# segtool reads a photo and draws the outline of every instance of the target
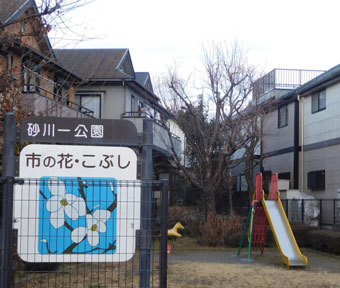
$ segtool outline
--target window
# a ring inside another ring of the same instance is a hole
[[[138,108],[137,110],[137,104],[136,99],[134,95],[131,95],[131,112],[137,112]]]
[[[313,190],[325,190],[325,170],[320,170],[318,171],[314,171],[308,172],[308,181],[307,185],[308,189]]]
[[[290,172],[286,172],[282,173],[279,173],[278,175],[279,179],[290,180]]]
[[[316,94],[312,95],[312,113],[315,113],[326,109],[326,90],[322,90]]]
[[[288,125],[288,109],[287,105],[283,105],[285,106],[281,106],[278,110],[278,128],[280,128],[284,127]]]
[[[238,178],[237,181],[237,191],[245,192],[248,191],[248,185],[246,180],[245,175],[241,175],[236,178]]]
[[[94,117],[99,118],[101,117],[101,94],[97,93],[77,93],[75,96],[75,102],[81,106],[91,110],[94,112],[93,115]]]
[[[21,24],[21,31],[22,33],[26,31],[25,21],[22,21]]]

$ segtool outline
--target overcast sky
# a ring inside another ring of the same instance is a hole
[[[176,62],[186,74],[201,61],[202,44],[208,41],[221,42],[229,42],[237,40],[248,52],[249,62],[258,66],[261,71],[268,72],[274,68],[328,69],[340,63],[340,47],[339,26],[340,0],[325,0],[321,1],[307,0],[233,0],[143,0],[116,1],[112,0],[94,0],[91,4],[76,10],[70,17],[70,27],[79,34],[93,39],[82,38],[84,41],[56,41],[54,47],[59,48],[129,48],[135,71],[148,71],[154,76],[166,72],[169,66]],[[73,34],[69,38],[76,39]]]

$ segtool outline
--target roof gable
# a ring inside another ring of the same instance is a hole
[[[29,9],[33,9],[34,13],[39,14],[39,11],[35,1],[33,0],[0,0],[0,23],[5,24],[12,25],[10,24],[20,20],[20,18],[24,16],[25,12]],[[47,55],[55,60],[55,57],[52,46],[49,39],[47,34],[44,34],[43,37],[44,42],[40,43],[44,45],[42,46],[42,50],[45,50]],[[40,38],[39,41],[40,42]]]
[[[89,80],[105,80],[128,79],[134,79],[135,75],[129,51],[128,49],[55,49],[57,60],[62,66],[84,79]]]
[[[149,91],[153,93],[153,88],[150,75],[148,72],[137,72],[135,73],[136,77],[136,81],[145,88]]]

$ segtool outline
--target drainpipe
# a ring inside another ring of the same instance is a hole
[[[123,91],[124,97],[124,105],[123,112],[124,114],[127,110],[126,103],[127,103],[127,99],[126,90],[125,82],[123,79],[122,84],[123,88],[124,92]],[[122,118],[121,116],[120,118]]]
[[[301,181],[299,184],[299,188],[300,192],[304,192],[304,99],[300,97],[300,95],[297,96],[297,97],[301,111],[301,134],[301,142],[300,140],[301,148],[301,155],[300,168],[300,172],[301,178],[300,176]]]

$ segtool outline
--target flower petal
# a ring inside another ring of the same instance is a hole
[[[64,181],[61,180],[57,177],[50,177],[48,182],[48,186],[51,194],[57,196],[55,195],[59,195],[65,198],[66,190]]]
[[[102,221],[98,221],[97,226],[97,231],[102,233],[105,232],[106,232],[106,224]]]
[[[50,212],[55,212],[60,209],[61,209],[61,205],[60,201],[64,200],[63,199],[62,196],[56,195],[58,196],[53,196],[47,201],[46,205],[46,209]]]
[[[78,199],[72,203],[70,205],[75,208],[78,212],[78,215],[81,216],[85,216],[86,214],[86,206],[85,202],[82,198],[78,197],[75,197]],[[68,193],[66,196],[69,195]]]
[[[90,228],[94,225],[97,225],[98,221],[98,220],[94,218],[91,214],[87,214],[86,217],[87,221],[87,225],[88,229],[92,229]]]
[[[83,199],[78,197],[73,194],[69,193],[68,192],[65,196],[65,198],[69,204],[71,204],[79,199],[80,199],[84,200]]]
[[[71,234],[71,240],[76,243],[77,243],[81,242],[84,238],[86,236],[87,232],[88,229],[84,227],[78,227],[74,229]]]
[[[79,218],[79,214],[77,210],[78,209],[76,209],[71,205],[67,205],[64,207],[65,213],[69,218],[73,220],[77,220]]]
[[[52,226],[56,229],[57,229],[63,226],[65,220],[64,213],[63,209],[60,209],[55,212],[52,212],[50,216],[50,222]]]
[[[92,246],[97,246],[99,243],[99,233],[97,231],[93,231],[89,229],[87,232],[88,241],[91,247]]]
[[[99,209],[97,210],[93,213],[93,217],[97,218],[96,219],[101,221],[105,223],[111,216],[111,212],[107,210]]]

